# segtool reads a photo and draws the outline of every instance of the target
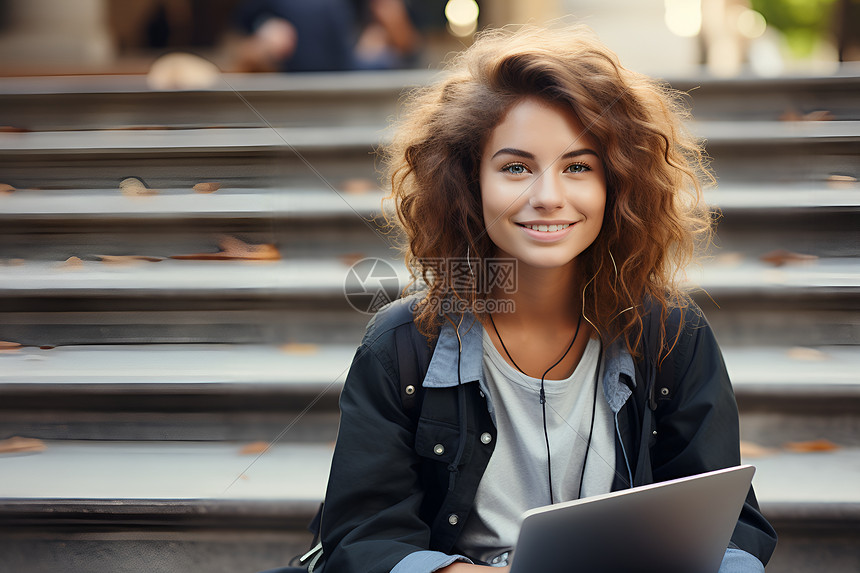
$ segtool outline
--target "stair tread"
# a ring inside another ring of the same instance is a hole
[[[131,130],[53,131],[21,133],[0,133],[0,151],[9,155],[31,153],[100,153],[172,154],[182,151],[249,151],[291,147],[302,150],[356,148],[370,148],[385,142],[389,136],[385,126],[346,126],[284,127],[256,127]],[[690,123],[691,131],[711,144],[752,144],[830,141],[835,142],[860,142],[860,122],[846,121],[812,122],[734,121],[702,121]]]
[[[344,217],[369,216],[380,211],[383,194],[378,191],[353,193],[327,188],[313,190],[289,189],[221,189],[211,194],[197,193],[190,189],[160,189],[156,195],[142,197],[127,197],[118,190],[30,191],[16,192],[4,198],[0,205],[0,217],[9,218],[13,216],[28,217],[46,216],[64,219],[118,217],[153,217],[169,219],[179,217],[243,217],[270,218],[276,216],[299,217]]]
[[[296,148],[304,151],[318,149],[331,150],[356,147],[368,149],[384,141],[382,128],[375,126],[344,126],[317,127],[257,128],[240,127],[232,128],[181,129],[65,131],[54,131],[23,133],[0,133],[0,151],[8,155],[31,153],[97,153],[101,154],[134,153],[139,156],[150,154],[174,154],[178,152],[213,151],[238,152]]]
[[[141,94],[164,93],[186,96],[193,101],[201,93],[223,93],[235,99],[234,91],[249,92],[277,92],[281,94],[329,92],[347,98],[357,93],[375,93],[393,91],[398,93],[402,89],[427,83],[437,72],[422,70],[383,71],[291,73],[287,75],[278,73],[242,74],[234,73],[222,74],[221,81],[209,88],[201,90],[154,90],[148,87],[146,75],[102,75],[14,77],[0,78],[0,95],[50,95]]]
[[[34,454],[4,455],[0,458],[4,476],[1,499],[76,499],[105,500],[109,499],[148,500],[181,499],[315,501],[323,498],[332,452],[332,444],[276,443],[261,456],[257,453],[246,455],[240,453],[245,444],[236,443],[184,442],[144,442],[46,441],[47,450]]]
[[[0,388],[12,385],[51,385],[51,391],[59,391],[56,385],[114,386],[121,385],[150,386],[155,391],[173,385],[207,386],[250,385],[326,386],[334,382],[341,383],[356,351],[356,345],[283,345],[180,344],[67,346],[48,349],[25,347],[15,353],[0,354]],[[739,394],[749,388],[814,392],[823,388],[855,394],[860,390],[860,353],[855,346],[834,346],[809,349],[770,347],[726,347],[723,352],[730,376]]]
[[[310,189],[221,189],[211,194],[196,193],[190,189],[160,189],[157,194],[143,198],[125,196],[118,190],[95,189],[20,191],[4,197],[0,205],[0,218],[49,217],[53,219],[144,217],[162,218],[239,217],[269,218],[274,217],[339,217],[366,216],[379,211],[384,194],[377,190],[360,193],[352,193],[328,188]],[[854,183],[843,190],[821,185],[727,185],[705,191],[704,198],[709,205],[725,210],[848,208],[860,207],[860,196]]]
[[[20,261],[4,267],[0,279],[0,294],[67,294],[194,293],[217,294],[221,293],[264,294],[323,296],[343,295],[344,282],[351,266],[350,261],[301,259],[274,261],[210,261],[166,259],[155,263],[108,264],[92,260],[84,260],[78,268],[66,268],[60,261]],[[713,294],[729,292],[773,292],[855,290],[860,286],[860,260],[849,258],[820,258],[803,265],[795,264],[776,268],[760,261],[748,259],[726,263],[712,262],[689,269],[688,286],[706,289]],[[408,274],[402,262],[389,261],[403,287],[408,283]],[[147,253],[129,253],[142,256]]]
[[[44,452],[25,455],[3,455],[4,482],[1,500],[29,500],[49,504],[54,500],[244,500],[312,501],[322,499],[332,452],[332,445],[276,443],[264,454],[240,455],[243,443],[161,442],[80,442],[47,441]],[[828,452],[802,453],[783,452],[744,461],[757,467],[754,485],[763,508],[791,505],[818,505],[839,504],[860,509],[860,448],[846,448]],[[855,511],[855,519],[860,518],[860,512]]]

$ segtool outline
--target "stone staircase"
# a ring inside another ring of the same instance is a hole
[[[0,453],[0,548],[4,571],[254,572],[283,564],[310,543],[305,528],[322,498],[337,421],[337,396],[368,316],[351,308],[342,291],[351,264],[367,256],[388,259],[403,274],[393,243],[373,223],[381,208],[373,150],[387,138],[385,127],[404,89],[430,81],[426,72],[295,76],[225,76],[223,84],[207,92],[150,92],[141,77],[11,78],[0,80],[0,127],[0,175],[0,181],[17,189],[0,196],[0,340],[19,344],[0,351],[0,437],[32,437],[31,451]],[[693,94],[694,132],[706,138],[721,185],[705,196],[722,214],[716,251],[689,276],[724,349],[739,400],[747,461],[759,467],[755,482],[763,509],[782,536],[768,572],[860,571],[860,242],[857,232],[860,203],[860,69],[836,77],[732,80],[685,79],[672,84]],[[120,182],[132,176],[141,182],[120,189]]]

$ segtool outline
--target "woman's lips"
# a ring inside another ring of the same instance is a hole
[[[576,223],[557,223],[553,224],[535,223],[515,223],[531,238],[540,241],[554,241],[564,237],[573,229]]]

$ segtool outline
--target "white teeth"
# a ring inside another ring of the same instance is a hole
[[[561,224],[559,225],[525,225],[526,227],[536,231],[543,232],[553,232],[565,229],[571,225],[569,224]]]

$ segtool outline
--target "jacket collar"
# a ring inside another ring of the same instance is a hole
[[[459,317],[449,317],[442,326],[423,384],[427,388],[444,388],[457,386],[459,380],[463,383],[478,382],[481,390],[487,392],[483,366],[483,327],[473,314],[467,313],[461,321]],[[636,386],[634,362],[622,340],[618,339],[605,348],[604,357],[605,362],[603,384],[604,396],[612,412],[617,414],[632,394]],[[462,342],[462,355],[457,356]],[[459,358],[460,377],[458,378],[458,358]]]

